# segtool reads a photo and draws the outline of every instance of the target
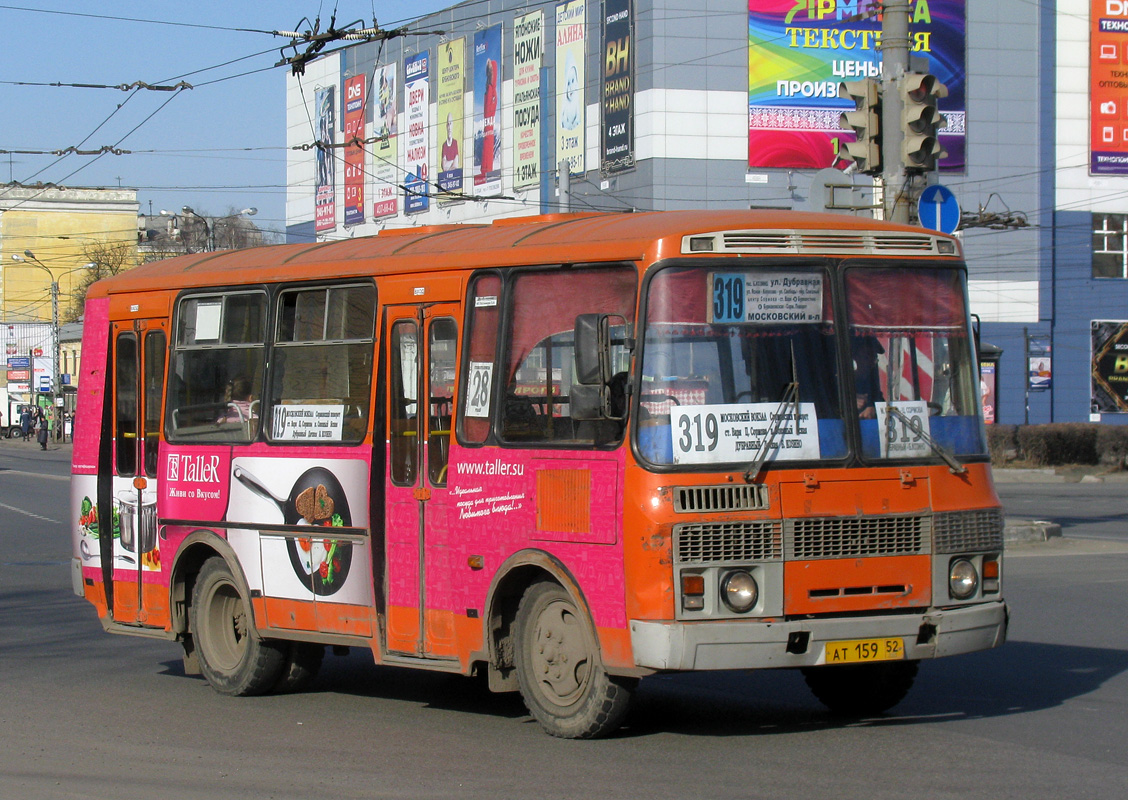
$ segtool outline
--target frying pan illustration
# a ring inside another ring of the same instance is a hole
[[[302,532],[286,539],[288,555],[296,575],[314,594],[322,596],[332,595],[343,586],[349,571],[352,555],[352,543],[332,539],[333,527],[321,523],[309,524],[297,510],[297,497],[309,488],[316,492],[320,485],[333,501],[334,513],[345,527],[353,525],[346,495],[340,482],[332,472],[322,467],[313,467],[302,473],[295,482],[288,497],[279,497],[259,479],[240,466],[236,466],[233,471],[234,477],[255,493],[278,506],[287,525],[308,525],[309,533]]]

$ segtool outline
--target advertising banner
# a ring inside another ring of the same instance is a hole
[[[501,80],[500,72],[502,53],[502,26],[499,24],[475,33],[474,42],[474,192],[479,196],[498,196],[502,190],[501,117],[499,113]]]
[[[1090,174],[1128,175],[1128,3],[1121,0],[1090,0]]]
[[[1042,391],[1049,390],[1052,386],[1052,355],[1050,338],[1045,336],[1029,336],[1027,340],[1027,352],[1029,368],[1028,380],[1030,391]]]
[[[1091,412],[1095,414],[1110,413],[1128,413],[1128,321],[1091,321]]]
[[[634,144],[633,83],[634,73],[633,0],[605,0],[603,26],[603,84],[601,98],[603,117],[600,173],[606,177],[633,168],[635,163]]]
[[[585,0],[575,0],[556,5],[556,50],[555,54],[556,72],[555,90],[556,104],[556,162],[568,161],[571,174],[581,175],[586,171],[585,160],[585,117],[586,113],[585,86],[585,35],[586,13]]]
[[[838,83],[881,76],[879,0],[824,0],[805,2],[790,0],[748,0],[749,74],[749,168],[807,168],[844,167],[848,162],[837,156],[842,144],[853,140],[853,134],[839,128],[840,113],[854,107],[850,101],[838,99]],[[960,172],[965,170],[966,0],[918,0],[913,5],[910,21],[911,58],[927,60],[927,70],[947,87],[949,94],[938,105],[948,123],[940,132],[940,143],[949,155],[939,163],[941,171]]]
[[[52,326],[48,323],[12,323],[5,326],[5,348],[8,372],[8,392],[25,394],[44,383],[49,387],[54,376]]]
[[[335,229],[335,155],[331,147],[335,140],[334,100],[336,92],[335,87],[318,88],[315,93],[316,120],[318,135],[318,143],[323,145],[316,150],[315,200],[315,231],[320,232]]]
[[[400,184],[400,175],[398,163],[398,138],[397,65],[393,63],[375,68],[373,80],[373,128],[377,141],[372,145],[374,186],[373,218],[398,215],[398,195]]]
[[[464,92],[465,39],[459,39],[441,44],[438,51],[438,63],[437,72],[438,86],[437,109],[440,132],[445,137],[441,145],[438,176],[438,185],[441,192],[458,193],[463,192]]]
[[[513,81],[514,101],[514,189],[520,189],[540,184],[540,73],[544,48],[543,25],[544,16],[542,10],[516,18],[514,25]]]
[[[429,105],[429,51],[425,50],[405,59],[405,91],[406,99],[405,110],[407,133],[406,149],[405,212],[411,214],[428,211],[429,205],[429,127],[428,123]]]
[[[365,219],[365,200],[364,185],[366,174],[364,167],[366,151],[363,145],[351,144],[355,140],[363,140],[365,136],[365,98],[367,75],[357,75],[347,79],[345,83],[345,98],[344,131],[346,146],[344,153],[345,170],[344,185],[344,226],[362,224]]]

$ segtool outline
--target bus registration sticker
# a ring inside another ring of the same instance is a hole
[[[824,664],[836,664],[900,660],[904,658],[903,640],[899,637],[880,638],[826,642]]]

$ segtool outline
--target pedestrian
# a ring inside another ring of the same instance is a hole
[[[41,409],[38,412],[37,435],[37,440],[40,445],[42,450],[46,451],[49,433],[48,419]]]
[[[20,415],[20,424],[23,441],[28,442],[32,426],[32,415],[29,406],[23,406]]]

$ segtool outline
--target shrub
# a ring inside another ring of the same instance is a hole
[[[1098,431],[1102,426],[1092,423],[1054,423],[1045,425],[1023,426],[1017,429],[1016,437],[1020,458],[1036,466],[1050,466],[1068,464],[1095,464],[1099,463],[1097,442]]]
[[[1101,463],[1107,465],[1128,466],[1128,426],[1119,426],[1099,425],[1097,435],[1097,448]]]
[[[986,427],[988,447],[992,465],[1002,466],[1018,457],[1018,445],[1016,437],[1018,426],[1012,425],[993,424]]]

